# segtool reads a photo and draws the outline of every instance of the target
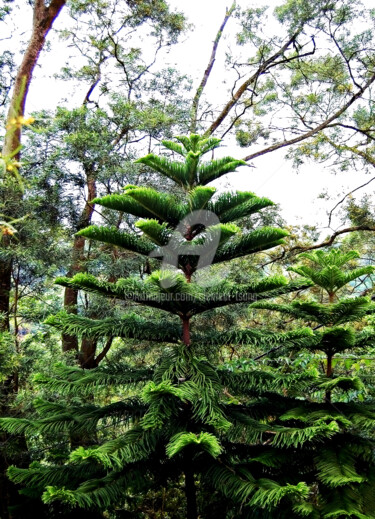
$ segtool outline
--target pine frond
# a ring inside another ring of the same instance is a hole
[[[205,209],[208,203],[215,193],[217,188],[209,187],[198,186],[189,192],[189,203],[188,208],[190,212],[198,210]],[[207,207],[208,211],[210,209]],[[224,223],[226,222],[221,222]]]
[[[85,336],[98,338],[103,337],[118,337],[151,341],[156,341],[174,343],[179,341],[181,336],[181,326],[170,322],[170,320],[152,320],[143,318],[136,314],[132,313],[119,318],[108,318],[99,320],[93,319],[78,315],[62,312],[48,318],[44,323],[52,326],[66,334],[71,335]]]
[[[307,259],[318,266],[323,267],[334,265],[338,267],[341,267],[353,260],[357,259],[361,256],[358,251],[353,250],[346,252],[341,251],[341,250],[333,248],[328,252],[321,250],[317,250],[308,252],[304,252],[299,255],[299,258]]]
[[[73,467],[69,465],[43,466],[36,462],[34,462],[28,469],[13,467],[15,466],[10,466],[7,471],[7,474],[10,480],[16,484],[25,486],[42,490],[48,485],[52,485],[67,486],[79,482],[80,478],[93,477],[98,474],[98,467],[95,467],[87,463],[79,467]]]
[[[35,375],[34,380],[38,385],[44,386],[52,391],[64,394],[78,395],[83,393],[90,394],[95,390],[105,388],[109,385],[124,386],[132,386],[145,383],[151,379],[153,374],[153,370],[146,368],[135,368],[128,366],[111,364],[89,370],[73,367],[69,367],[59,363],[55,368],[54,376],[49,376],[42,374]]]
[[[263,229],[256,230],[242,236],[236,238],[223,246],[218,248],[214,258],[213,263],[218,263],[269,249],[284,243],[283,238],[289,233],[281,229],[266,227],[261,228]]]
[[[100,198],[94,198],[91,203],[100,205],[109,209],[116,210],[120,212],[142,218],[154,218],[154,214],[148,210],[131,197],[126,194],[114,194],[105,196]]]
[[[206,451],[211,457],[217,458],[221,453],[223,449],[218,440],[217,437],[210,433],[206,432],[202,432],[198,434],[195,434],[191,432],[181,432],[172,437],[166,448],[167,455],[171,458],[182,451],[187,447],[196,446],[201,450]]]
[[[317,385],[320,389],[324,389],[326,391],[331,391],[335,389],[340,389],[344,391],[351,391],[349,390],[362,391],[366,389],[363,382],[359,377],[341,376],[319,382]]]
[[[152,242],[159,246],[165,246],[169,241],[171,234],[170,230],[168,228],[168,224],[164,223],[160,224],[158,220],[154,219],[147,220],[140,220],[135,223],[136,227],[140,229]]]
[[[113,471],[104,477],[95,479],[90,479],[81,484],[76,490],[71,490],[59,487],[49,486],[43,494],[43,502],[49,504],[58,501],[71,506],[76,506],[89,509],[95,507],[102,509],[106,509],[123,501],[127,494],[131,494],[135,492],[145,491],[149,484],[139,464],[135,463],[128,466],[121,472]]]
[[[313,332],[308,328],[301,328],[290,332],[280,333],[265,332],[254,329],[238,329],[234,328],[224,332],[212,332],[203,336],[193,337],[193,341],[201,344],[215,346],[236,344],[237,345],[251,345],[257,347],[265,347],[269,348],[285,346],[285,348],[296,348],[300,349],[315,342]]]
[[[153,243],[146,238],[137,236],[136,235],[120,231],[115,227],[107,227],[93,225],[81,230],[76,233],[77,236],[82,236],[88,239],[93,240],[112,245],[146,256],[148,256],[155,247]]]
[[[181,186],[186,188],[190,187],[185,178],[186,171],[185,164],[182,162],[171,161],[164,157],[160,157],[154,154],[149,154],[139,159],[134,162],[144,164],[152,169],[169,178]]]
[[[176,139],[183,144],[184,148],[188,151],[199,152],[203,155],[209,151],[219,147],[220,143],[221,143],[221,139],[212,137],[205,138],[201,136],[193,133],[190,137],[182,136],[177,136]]]
[[[308,259],[314,266],[302,265],[294,267],[289,267],[289,270],[307,278],[331,294],[335,293],[341,288],[352,281],[362,276],[369,275],[373,273],[375,269],[373,266],[367,266],[359,267],[349,271],[345,271],[342,267],[350,261],[359,257],[357,251],[351,251],[344,253],[337,249],[333,249],[329,252],[317,251],[301,254],[300,257]]]
[[[349,448],[342,447],[336,450],[330,449],[321,449],[316,457],[315,461],[318,472],[319,479],[325,484],[331,487],[338,487],[353,483],[363,483],[368,479],[364,476],[358,474],[355,467],[356,463],[356,458],[354,453],[350,452]]]
[[[233,172],[240,166],[243,165],[247,166],[247,163],[245,161],[233,159],[232,157],[223,157],[223,158],[215,160],[205,163],[201,163],[198,168],[197,175],[197,179],[200,185],[205,185],[214,180],[228,173]]]
[[[375,304],[371,303],[370,299],[366,297],[360,297],[353,299],[345,299],[333,304],[328,305],[315,302],[316,301],[296,301],[288,305],[275,304],[264,302],[256,302],[251,305],[253,308],[276,311],[291,315],[297,318],[316,322],[324,325],[331,326],[359,320],[365,316],[375,312]]]
[[[139,187],[127,190],[126,194],[142,206],[152,213],[155,218],[162,222],[165,222],[174,227],[179,223],[182,218],[184,213],[183,208],[178,201],[175,196],[174,196],[159,192],[151,188],[143,187]]]

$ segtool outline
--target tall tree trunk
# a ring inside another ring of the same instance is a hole
[[[86,172],[88,196],[77,227],[77,231],[90,225],[94,207],[91,202],[96,196],[96,180],[94,172]],[[85,243],[85,238],[75,235],[72,250],[72,260],[67,276],[71,277],[80,272],[85,271],[84,261],[86,260],[84,251]],[[64,293],[64,309],[69,313],[77,314],[78,291],[70,287],[66,287]],[[65,352],[73,350],[77,352],[79,349],[77,336],[62,334],[62,350]],[[83,346],[91,350],[92,345],[84,343]],[[87,355],[84,355],[87,361]]]
[[[34,70],[43,47],[48,33],[67,0],[52,0],[47,7],[43,0],[35,0],[34,5],[32,34],[16,76],[6,122],[8,130],[5,136],[2,151],[2,157],[12,157],[19,160],[22,128],[22,116],[24,116],[26,101]],[[8,480],[5,474],[8,467],[13,461],[6,456],[5,449],[0,454],[0,507],[1,519],[12,519],[7,506],[18,504],[20,500],[16,487]],[[12,264],[12,260],[5,253],[0,260],[0,312],[4,314],[4,319],[0,320],[0,332],[9,330],[9,316]],[[4,203],[11,198],[16,208],[22,201],[22,191],[12,189],[8,192],[3,191]],[[9,391],[14,392],[14,384],[8,388],[3,386],[1,390],[3,403],[0,414],[8,414],[7,403],[9,397]],[[8,249],[11,243],[10,237],[4,236],[2,242],[2,249]],[[20,214],[5,214],[9,217],[18,217]],[[20,442],[25,446],[25,439],[20,437]],[[1,438],[3,444],[7,443],[7,438]]]
[[[196,497],[196,490],[194,478],[194,473],[189,466],[185,471],[185,491],[187,507],[187,519],[198,519],[198,513]]]
[[[19,118],[24,116],[26,101],[34,70],[43,47],[48,33],[67,0],[52,0],[49,6],[45,7],[44,0],[36,0],[34,6],[32,34],[16,76],[6,121],[6,127],[9,128],[5,136],[2,151],[2,157],[13,157],[18,160],[20,155],[19,149],[21,142],[22,125]],[[2,324],[0,324],[0,330],[9,329],[9,295],[11,283],[11,260],[2,258],[0,260],[0,311],[4,312],[6,317]],[[20,202],[22,198],[22,192],[12,190],[12,193],[8,193],[8,196],[18,197]],[[8,248],[11,240],[2,243],[3,247]],[[7,198],[7,193],[4,192],[4,198]],[[18,217],[18,215],[6,215]]]
[[[28,92],[31,82],[33,72],[45,42],[48,33],[63,7],[66,3],[66,0],[52,0],[47,8],[43,0],[35,0],[34,6],[32,34],[20,66],[17,72],[7,117],[7,126],[11,125],[12,120],[24,115],[26,101]],[[5,138],[2,152],[3,156],[9,156],[18,148],[21,142],[21,136],[22,126],[19,124],[14,126],[14,131],[8,132]]]
[[[12,262],[11,259],[4,259],[0,261],[0,332],[5,331],[9,331],[10,326],[9,319],[10,294],[11,286]],[[4,235],[1,245],[5,246],[4,245]]]

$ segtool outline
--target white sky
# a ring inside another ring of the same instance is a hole
[[[312,165],[303,167],[298,175],[290,163],[283,158],[285,152],[279,151],[257,159],[253,163],[256,168],[244,168],[239,172],[228,175],[227,181],[233,189],[250,190],[261,196],[265,196],[280,204],[283,215],[289,225],[303,224],[318,225],[324,234],[330,232],[324,228],[328,221],[326,214],[344,194],[372,178],[359,172],[341,173],[335,176],[321,165]],[[180,69],[193,77],[197,86],[207,65],[212,46],[212,42],[223,19],[226,8],[230,6],[231,0],[190,0],[186,3],[179,0],[169,0],[170,6],[184,11],[194,26],[194,31],[187,34],[184,39],[166,58],[166,63],[177,64]],[[27,102],[27,112],[42,109],[55,109],[62,98],[69,98],[70,102],[76,100],[78,105],[83,98],[82,92],[73,93],[66,90],[69,83],[48,79],[53,73],[57,73],[67,58],[67,49],[63,50],[63,45],[55,42],[50,53],[43,52]],[[211,76],[208,86],[214,96],[216,91],[220,96],[219,100],[223,105],[228,97],[222,97],[222,79],[219,66]],[[248,150],[231,147],[225,152],[239,158],[248,154]],[[261,6],[266,3],[262,0],[254,0],[250,2],[240,1],[241,5]],[[328,192],[331,197],[329,201],[317,200],[317,196],[324,191]],[[64,28],[64,16],[59,16],[55,28]],[[224,52],[228,44],[224,35],[219,49]],[[233,27],[234,21],[230,20],[227,27],[227,35]],[[360,190],[359,196],[365,195],[365,190]],[[281,2],[268,2],[275,6]],[[374,191],[371,183],[368,190]],[[220,64],[220,54],[216,63]]]

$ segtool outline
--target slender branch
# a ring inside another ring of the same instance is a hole
[[[364,92],[368,89],[375,80],[375,72],[364,85],[350,98],[348,102],[343,105],[337,112],[327,119],[322,123],[311,130],[293,139],[283,141],[275,144],[264,149],[254,153],[247,156],[242,160],[249,161],[253,159],[266,154],[291,145],[298,143],[311,137],[318,133],[329,126],[331,122],[340,117],[355,101],[361,97]]]
[[[113,339],[112,335],[111,337],[108,338],[105,346],[99,355],[96,357],[95,362],[96,366],[100,365],[99,364],[104,358],[106,356],[112,345]]]
[[[192,105],[191,115],[190,132],[195,134],[197,125],[197,117],[199,102],[212,70],[216,57],[217,49],[223,32],[226,25],[236,6],[235,0],[230,8],[230,9],[226,11],[226,14],[217,34],[214,42],[210,59],[200,84],[195,94]]]
[[[361,189],[369,184],[373,181],[375,180],[375,177],[374,177],[369,180],[369,181],[354,189],[345,195],[331,210],[329,214],[329,222],[328,224],[330,227],[333,214],[333,213],[339,205],[343,203],[346,199],[347,198],[355,192]]]
[[[330,35],[333,41],[339,52],[346,64],[352,81],[354,85],[358,88],[360,88],[360,86],[354,77],[351,66],[350,61],[346,56],[344,52],[338,42],[335,36],[335,30],[333,34],[331,28],[330,30]],[[332,23],[328,24],[331,25],[331,24]]]
[[[360,231],[366,231],[375,232],[375,227],[364,225],[355,226],[339,230],[335,232],[325,241],[315,245],[307,246],[297,245],[288,249],[284,249],[282,253],[278,256],[267,262],[262,265],[262,268],[270,264],[272,264],[283,259],[290,253],[298,251],[301,252],[327,247],[333,244],[333,243],[338,236],[351,232]]]
[[[227,116],[232,108],[233,108],[244,93],[251,84],[258,79],[259,76],[265,73],[270,66],[280,57],[281,57],[299,35],[300,31],[298,31],[273,55],[262,63],[254,74],[243,83],[237,90],[232,97],[228,102],[218,117],[211,125],[205,133],[206,137],[210,135],[220,126],[223,121]]]
[[[343,128],[352,130],[356,132],[356,133],[360,133],[367,137],[369,139],[375,142],[375,138],[370,135],[370,132],[374,133],[375,129],[374,128],[364,129],[358,128],[358,127],[342,123],[335,123],[328,126],[329,127],[341,127]]]

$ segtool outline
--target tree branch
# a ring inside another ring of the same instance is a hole
[[[194,97],[192,105],[191,115],[190,132],[195,134],[197,125],[197,118],[199,102],[212,70],[216,57],[217,49],[223,32],[227,22],[232,14],[236,6],[235,0],[230,8],[230,9],[226,11],[226,14],[224,19],[215,38],[210,59],[207,67],[204,73],[203,77]]]
[[[311,130],[293,139],[283,141],[275,144],[264,149],[254,153],[247,156],[242,160],[248,161],[258,157],[277,150],[297,143],[307,139],[318,133],[329,126],[331,122],[341,116],[355,101],[361,97],[364,92],[368,89],[375,80],[375,72],[370,78],[350,99],[347,103],[334,114],[325,121]]]
[[[99,364],[104,358],[107,354],[111,347],[113,341],[113,337],[109,337],[107,340],[105,347],[103,349],[99,355],[95,358],[95,363],[97,367]]]
[[[232,97],[223,109],[218,118],[213,122],[209,128],[205,133],[205,137],[211,135],[220,125],[227,116],[232,108],[233,108],[244,93],[251,84],[258,79],[259,76],[265,73],[270,66],[281,56],[282,56],[289,47],[294,41],[300,32],[298,31],[272,56],[259,66],[258,70],[239,87]]]
[[[350,192],[345,195],[332,209],[329,214],[329,218],[328,225],[329,227],[331,224],[332,217],[333,213],[339,205],[343,203],[346,199],[347,198],[355,192],[366,186],[375,180],[375,177],[372,177],[369,181],[354,189]]]
[[[333,233],[327,240],[318,244],[309,246],[305,246],[297,245],[289,249],[284,249],[282,253],[278,257],[274,258],[270,261],[262,264],[262,268],[268,265],[284,259],[288,254],[296,251],[303,252],[317,249],[327,247],[333,244],[333,243],[338,236],[351,232],[360,231],[366,231],[375,232],[375,227],[364,225],[360,225],[342,229]]]

